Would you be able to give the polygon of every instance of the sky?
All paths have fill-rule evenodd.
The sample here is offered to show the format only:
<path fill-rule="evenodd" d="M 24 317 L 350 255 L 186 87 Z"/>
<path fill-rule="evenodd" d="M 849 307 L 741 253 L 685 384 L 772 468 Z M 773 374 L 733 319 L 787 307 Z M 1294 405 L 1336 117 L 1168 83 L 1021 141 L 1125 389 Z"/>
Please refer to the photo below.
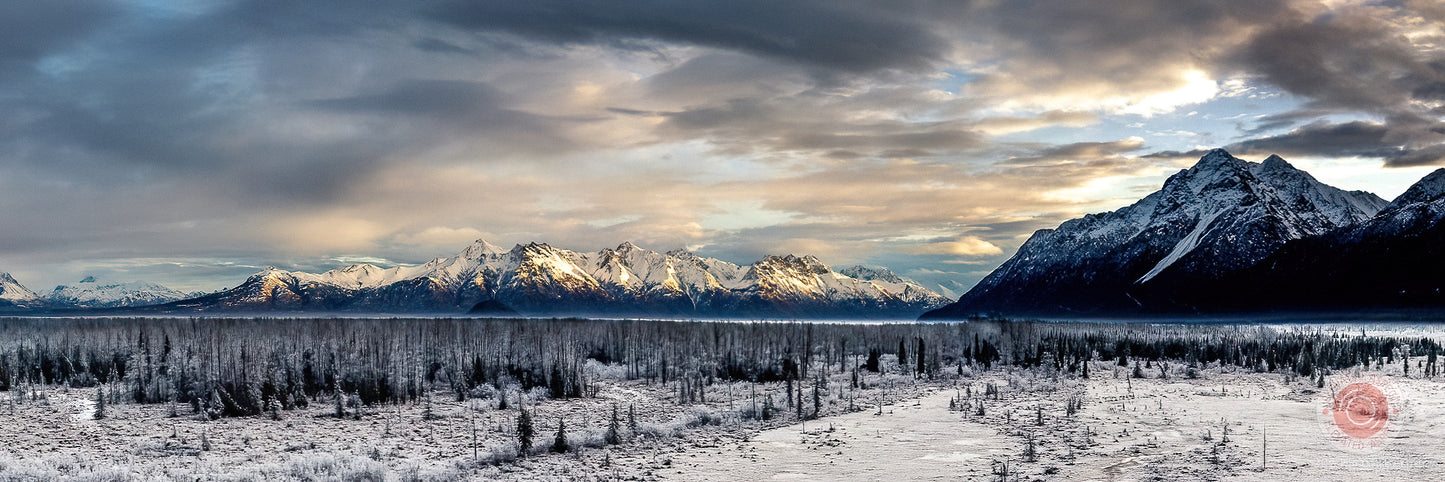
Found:
<path fill-rule="evenodd" d="M 682 248 L 743 265 L 769 254 L 813 254 L 834 267 L 858 263 L 885 267 L 956 296 L 1007 259 L 1030 234 L 1070 218 L 1129 205 L 1215 146 L 1254 162 L 1276 153 L 1338 188 L 1369 190 L 1389 200 L 1445 161 L 1445 5 L 1436 1 L 1155 0 L 861 1 L 845 0 L 625 1 L 80 1 L 0 2 L 0 268 L 39 293 L 93 274 L 104 281 L 151 280 L 189 291 L 231 287 L 264 266 L 320 271 L 361 261 L 392 267 L 455 254 L 478 237 L 503 246 L 534 241 L 590 252 L 629 241 L 657 251 Z"/>

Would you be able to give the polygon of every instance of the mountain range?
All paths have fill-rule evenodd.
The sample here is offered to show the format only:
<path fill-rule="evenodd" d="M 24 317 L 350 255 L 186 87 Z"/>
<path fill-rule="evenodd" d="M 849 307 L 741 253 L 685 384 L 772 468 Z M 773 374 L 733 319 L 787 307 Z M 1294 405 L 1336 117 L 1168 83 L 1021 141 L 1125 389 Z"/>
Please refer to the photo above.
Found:
<path fill-rule="evenodd" d="M 7 273 L 0 273 L 0 309 L 11 311 L 50 309 L 72 310 L 140 307 L 170 302 L 201 295 L 198 293 L 185 293 L 156 283 L 140 282 L 126 282 L 122 283 L 100 282 L 89 276 L 73 285 L 61 285 L 42 295 L 36 294 L 19 283 Z"/>
<path fill-rule="evenodd" d="M 1037 231 L 1004 263 L 951 305 L 924 314 L 923 319 L 953 319 L 984 315 L 1059 317 L 1100 317 L 1172 314 L 1182 315 L 1283 312 L 1349 312 L 1445 307 L 1439 290 L 1445 283 L 1445 196 L 1445 169 L 1433 172 L 1390 203 L 1364 191 L 1345 191 L 1325 184 L 1274 155 L 1258 163 L 1241 160 L 1218 148 L 1205 155 L 1197 164 L 1168 178 L 1161 189 L 1122 209 L 1066 221 L 1057 228 Z"/>
<path fill-rule="evenodd" d="M 1282 313 L 1443 313 L 1445 299 L 1445 168 L 1429 174 L 1391 202 L 1364 191 L 1346 191 L 1325 184 L 1277 156 L 1250 163 L 1218 148 L 1205 154 L 1195 165 L 1170 176 L 1159 190 L 1117 211 L 1087 215 L 1035 233 L 1010 258 L 954 302 L 884 268 L 853 266 L 834 269 L 812 256 L 769 256 L 749 265 L 738 265 L 680 250 L 658 252 L 627 243 L 593 252 L 576 252 L 538 243 L 519 244 L 508 250 L 478 239 L 455 256 L 434 259 L 421 265 L 386 268 L 360 263 L 317 274 L 268 267 L 235 287 L 208 294 L 188 294 L 151 283 L 101 283 L 92 278 L 39 295 L 0 272 L 0 311 L 14 313 L 126 312 L 131 313 L 394 313 L 502 316 L 628 316 L 702 318 L 895 318 L 958 319 L 987 315 L 1075 318 L 1134 316 Z"/>
<path fill-rule="evenodd" d="M 38 297 L 6 275 L 0 282 L 1 299 L 10 300 L 11 309 L 64 308 L 126 308 L 140 313 L 187 313 L 332 312 L 571 316 L 597 315 L 730 318 L 910 318 L 951 301 L 884 268 L 853 266 L 834 270 L 813 256 L 768 256 L 746 267 L 680 250 L 659 253 L 628 243 L 594 252 L 576 252 L 538 243 L 520 244 L 507 250 L 480 239 L 453 257 L 437 258 L 420 265 L 384 269 L 370 264 L 356 264 L 318 274 L 269 268 L 252 275 L 236 287 L 201 296 L 175 296 L 174 290 L 142 283 L 111 286 L 106 297 L 83 282 L 75 287 L 61 286 L 47 297 Z"/>

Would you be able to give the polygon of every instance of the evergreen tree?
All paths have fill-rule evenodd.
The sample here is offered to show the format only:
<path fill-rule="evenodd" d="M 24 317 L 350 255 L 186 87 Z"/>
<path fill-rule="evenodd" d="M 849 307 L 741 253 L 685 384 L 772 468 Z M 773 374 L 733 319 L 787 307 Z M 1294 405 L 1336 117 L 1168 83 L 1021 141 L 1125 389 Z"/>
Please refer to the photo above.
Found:
<path fill-rule="evenodd" d="M 615 445 L 621 442 L 619 431 L 620 431 L 620 423 L 617 405 L 614 403 L 612 407 L 611 417 L 605 437 L 606 444 Z"/>
<path fill-rule="evenodd" d="M 559 364 L 554 364 L 552 367 L 549 388 L 552 399 L 563 399 L 567 394 L 565 381 Z"/>
<path fill-rule="evenodd" d="M 817 418 L 821 411 L 821 396 L 820 392 L 821 380 L 820 376 L 819 381 L 815 382 L 812 393 L 813 405 L 814 405 L 812 417 Z"/>
<path fill-rule="evenodd" d="M 531 451 L 533 445 L 534 429 L 531 417 L 528 413 L 525 408 L 521 408 L 517 423 L 517 429 L 518 441 L 520 449 L 520 455 L 524 457 Z"/>
<path fill-rule="evenodd" d="M 628 422 L 629 436 L 632 437 L 636 437 L 638 428 L 638 426 L 635 414 L 635 404 L 629 404 Z"/>
<path fill-rule="evenodd" d="M 95 403 L 95 409 L 92 417 L 97 420 L 103 419 L 106 417 L 105 408 L 106 401 L 104 395 L 103 389 L 97 388 Z"/>
<path fill-rule="evenodd" d="M 551 450 L 556 453 L 566 453 L 570 449 L 565 430 L 565 425 L 563 420 L 559 418 L 559 423 L 557 432 Z"/>
<path fill-rule="evenodd" d="M 901 367 L 907 367 L 907 362 L 908 356 L 904 339 L 900 339 L 899 342 L 897 354 L 898 356 L 898 362 Z"/>
<path fill-rule="evenodd" d="M 346 413 L 345 409 L 343 392 L 341 390 L 339 382 L 334 385 L 333 395 L 334 403 L 334 416 L 339 419 L 345 417 Z"/>
<path fill-rule="evenodd" d="M 925 343 L 922 337 L 918 337 L 917 340 L 917 348 L 915 353 L 916 363 L 916 372 L 921 376 L 926 373 L 925 358 Z"/>

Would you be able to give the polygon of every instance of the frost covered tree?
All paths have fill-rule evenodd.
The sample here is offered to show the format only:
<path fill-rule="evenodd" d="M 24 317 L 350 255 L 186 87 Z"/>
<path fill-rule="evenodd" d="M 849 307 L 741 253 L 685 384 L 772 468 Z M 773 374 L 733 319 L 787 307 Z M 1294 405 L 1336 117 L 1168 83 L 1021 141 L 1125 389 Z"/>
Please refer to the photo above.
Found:
<path fill-rule="evenodd" d="M 104 395 L 103 389 L 97 388 L 95 400 L 95 407 L 93 415 L 93 418 L 97 420 L 103 419 L 106 417 L 105 408 L 106 401 Z"/>
<path fill-rule="evenodd" d="M 629 404 L 628 421 L 629 436 L 635 438 L 637 434 L 638 428 L 635 412 L 635 404 Z"/>
<path fill-rule="evenodd" d="M 620 424 L 618 408 L 615 402 L 612 406 L 611 416 L 607 431 L 604 437 L 607 444 L 612 445 L 616 445 L 621 443 L 620 433 Z"/>
<path fill-rule="evenodd" d="M 520 411 L 517 422 L 517 433 L 520 455 L 524 457 L 530 452 L 533 446 L 534 429 L 532 419 L 524 407 L 519 410 Z"/>
<path fill-rule="evenodd" d="M 553 445 L 551 447 L 551 451 L 555 453 L 564 453 L 569 452 L 570 448 L 565 429 L 565 421 L 559 418 L 558 422 L 559 422 Z"/>

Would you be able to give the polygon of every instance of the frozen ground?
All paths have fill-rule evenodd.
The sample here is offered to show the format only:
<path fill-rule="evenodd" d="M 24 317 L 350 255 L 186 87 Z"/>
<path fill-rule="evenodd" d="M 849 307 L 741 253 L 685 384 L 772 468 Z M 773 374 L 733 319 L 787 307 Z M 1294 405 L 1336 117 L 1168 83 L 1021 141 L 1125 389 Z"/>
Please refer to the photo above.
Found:
<path fill-rule="evenodd" d="M 800 424 L 785 402 L 783 383 L 708 385 L 701 400 L 679 404 L 677 386 L 621 380 L 615 367 L 589 366 L 595 397 L 558 401 L 511 390 L 509 409 L 497 410 L 495 393 L 460 402 L 438 391 L 429 404 L 347 408 L 348 417 L 336 419 L 334 406 L 324 397 L 305 409 L 281 412 L 279 421 L 265 416 L 206 421 L 190 414 L 189 408 L 123 403 L 107 403 L 104 418 L 94 419 L 96 389 L 22 388 L 0 394 L 0 480 L 969 480 L 1353 480 L 1383 477 L 1430 478 L 1445 471 L 1445 383 L 1422 377 L 1414 359 L 1408 378 L 1398 358 L 1390 365 L 1330 373 L 1321 389 L 1317 380 L 1213 366 L 1199 367 L 1193 379 L 1183 365 L 1149 366 L 1135 379 L 1131 369 L 1095 360 L 1088 379 L 1053 374 L 1051 370 L 950 370 L 936 380 L 918 380 L 898 374 L 862 374 L 863 389 L 852 389 L 849 374 L 833 371 L 820 399 L 823 417 Z M 1382 432 L 1360 440 L 1341 432 L 1331 411 L 1335 393 L 1356 382 L 1378 386 L 1392 410 Z M 530 457 L 515 457 L 517 403 L 530 407 L 536 422 L 535 451 Z M 602 440 L 614 403 L 619 409 L 624 444 L 609 446 Z M 572 453 L 549 454 L 559 418 L 566 421 Z M 771 395 L 780 413 L 766 422 L 749 415 Z M 1426 327 L 1396 327 L 1402 333 L 1439 335 Z M 637 430 L 628 427 L 627 408 L 636 407 Z M 1032 458 L 1026 452 L 1030 436 L 1035 444 Z M 1358 333 L 1358 327 L 1341 326 L 1343 332 Z M 889 354 L 882 365 L 897 368 Z M 803 406 L 812 409 L 810 392 Z"/>
<path fill-rule="evenodd" d="M 1330 376 L 1323 391 L 1299 379 L 1286 386 L 1281 375 L 1207 372 L 1202 379 L 1130 379 L 1122 368 L 1117 379 L 1107 369 L 1087 383 L 1060 389 L 1028 389 L 1026 385 L 1002 389 L 999 402 L 986 401 L 986 415 L 948 410 L 955 390 L 938 390 L 918 400 L 887 407 L 883 413 L 858 412 L 793 426 L 765 431 L 745 443 L 695 456 L 665 477 L 686 480 L 999 480 L 1005 460 L 1008 464 L 1008 480 L 1354 480 L 1383 477 L 1428 478 L 1445 471 L 1445 387 L 1438 381 L 1361 372 L 1360 379 L 1388 386 L 1391 402 L 1402 406 L 1379 437 L 1357 441 L 1334 429 L 1333 417 L 1321 412 L 1330 405 Z M 1071 391 L 1083 392 L 1084 405 L 1073 418 L 1062 415 Z M 1025 461 L 1026 434 L 1035 436 L 1036 461 Z M 1034 406 L 1046 406 L 1041 426 Z M 1267 457 L 1261 457 L 1267 431 Z M 1354 374 L 1338 374 L 1340 378 L 1353 380 Z M 1224 426 L 1229 426 L 1228 442 L 1224 442 Z"/>
<path fill-rule="evenodd" d="M 508 409 L 499 410 L 495 393 L 460 402 L 436 391 L 430 403 L 360 408 L 347 407 L 344 419 L 335 417 L 335 406 L 323 398 L 304 409 L 280 412 L 279 420 L 266 416 L 208 420 L 191 413 L 189 407 L 108 402 L 103 418 L 95 419 L 96 388 L 24 388 L 0 394 L 0 480 L 334 480 L 655 479 L 686 457 L 740 442 L 745 435 L 795 421 L 796 410 L 787 408 L 784 384 L 717 383 L 706 388 L 703 400 L 679 405 L 675 385 L 616 380 L 606 367 L 593 367 L 595 397 L 569 400 L 548 400 L 536 389 L 531 394 L 510 390 Z M 835 372 L 829 388 L 820 397 L 823 415 L 847 412 L 850 399 L 888 402 L 915 398 L 929 388 L 927 382 L 895 374 L 863 374 L 864 389 L 846 389 L 849 377 Z M 530 457 L 516 457 L 518 401 L 527 406 L 537 428 Z M 554 442 L 558 420 L 565 420 L 571 452 L 561 455 L 546 452 Z M 622 445 L 608 446 L 604 439 L 614 404 L 618 409 Z M 779 412 L 769 421 L 747 419 L 743 413 L 763 406 L 771 395 Z M 636 429 L 630 428 L 629 407 L 635 411 Z M 813 407 L 809 391 L 807 411 Z"/>

